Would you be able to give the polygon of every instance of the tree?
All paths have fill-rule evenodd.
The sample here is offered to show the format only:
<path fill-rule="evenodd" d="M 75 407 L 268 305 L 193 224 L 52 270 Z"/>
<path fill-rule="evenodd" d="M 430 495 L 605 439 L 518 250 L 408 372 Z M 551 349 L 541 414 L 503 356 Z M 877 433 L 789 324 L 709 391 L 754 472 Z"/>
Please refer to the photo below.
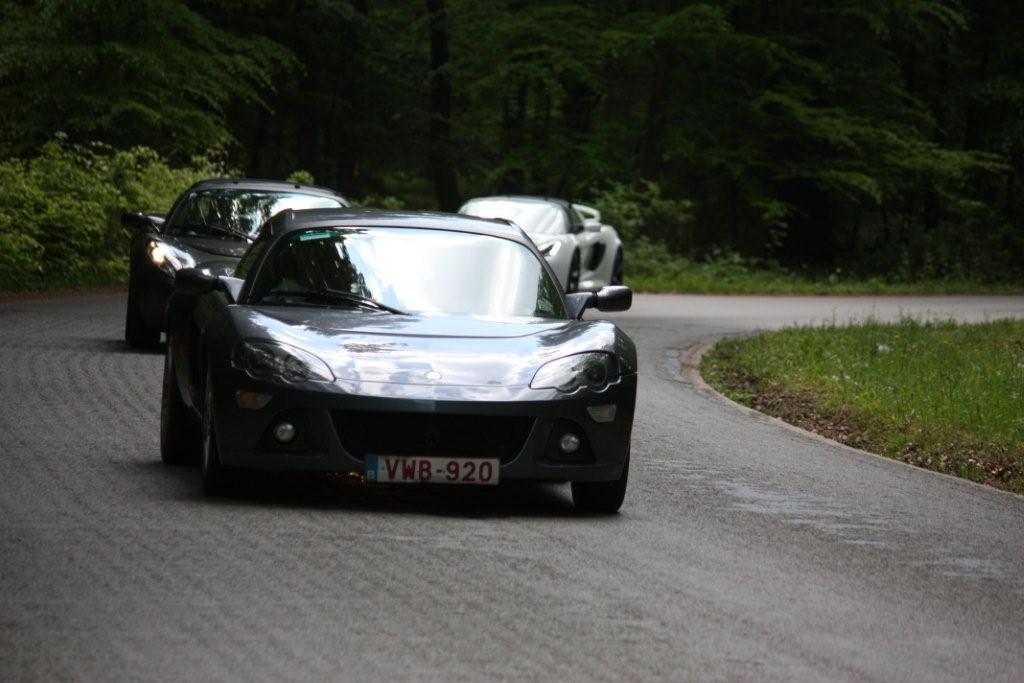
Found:
<path fill-rule="evenodd" d="M 141 143 L 181 158 L 229 143 L 233 136 L 224 112 L 237 99 L 259 107 L 267 93 L 273 92 L 275 76 L 295 65 L 287 50 L 264 38 L 238 36 L 215 27 L 178 0 L 37 0 L 30 2 L 0 1 L 0 155 L 25 154 L 35 150 L 57 131 L 64 131 L 73 142 L 98 139 L 125 148 Z"/>

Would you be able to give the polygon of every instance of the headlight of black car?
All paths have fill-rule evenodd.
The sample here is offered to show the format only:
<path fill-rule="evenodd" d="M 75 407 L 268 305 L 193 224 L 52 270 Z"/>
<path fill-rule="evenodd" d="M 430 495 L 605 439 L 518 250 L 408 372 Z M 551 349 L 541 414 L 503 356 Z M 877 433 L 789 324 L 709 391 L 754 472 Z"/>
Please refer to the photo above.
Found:
<path fill-rule="evenodd" d="M 196 263 L 195 259 L 188 253 L 165 242 L 150 239 L 147 249 L 148 256 L 153 264 L 165 272 L 172 276 L 177 270 L 194 267 Z"/>
<path fill-rule="evenodd" d="M 244 371 L 255 379 L 276 379 L 290 383 L 299 383 L 307 381 L 316 381 L 333 382 L 335 378 L 329 366 L 320 358 L 304 350 L 281 343 L 264 340 L 243 340 L 235 347 L 232 357 L 232 366 Z"/>
<path fill-rule="evenodd" d="M 589 352 L 569 356 L 548 362 L 539 369 L 530 384 L 533 389 L 553 388 L 563 393 L 572 393 L 584 387 L 596 391 L 600 391 L 619 378 L 618 363 L 611 354 L 600 352 Z"/>

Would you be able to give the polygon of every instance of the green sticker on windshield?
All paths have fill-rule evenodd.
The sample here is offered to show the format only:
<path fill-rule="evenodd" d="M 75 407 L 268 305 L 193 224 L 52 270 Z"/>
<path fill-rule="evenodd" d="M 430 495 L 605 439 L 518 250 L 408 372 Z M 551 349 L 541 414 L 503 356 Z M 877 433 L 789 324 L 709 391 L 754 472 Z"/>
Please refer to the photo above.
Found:
<path fill-rule="evenodd" d="M 298 241 L 306 241 L 324 239 L 329 238 L 334 236 L 334 231 L 328 230 L 323 231 L 307 232 L 303 233 L 298 236 Z"/>

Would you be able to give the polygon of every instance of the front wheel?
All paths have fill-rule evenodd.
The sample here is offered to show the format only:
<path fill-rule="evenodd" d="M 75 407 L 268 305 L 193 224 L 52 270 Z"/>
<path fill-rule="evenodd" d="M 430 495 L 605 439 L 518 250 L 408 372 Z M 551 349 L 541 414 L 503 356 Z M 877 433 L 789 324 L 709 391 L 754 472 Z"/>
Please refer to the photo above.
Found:
<path fill-rule="evenodd" d="M 566 284 L 566 293 L 571 293 L 575 292 L 579 289 L 580 275 L 580 255 L 577 250 L 573 255 Z"/>
<path fill-rule="evenodd" d="M 202 443 L 201 476 L 203 492 L 207 495 L 221 495 L 228 493 L 234 478 L 232 470 L 223 466 L 220 462 L 213 408 L 213 388 L 211 375 L 208 370 L 206 377 L 202 425 Z"/>
<path fill-rule="evenodd" d="M 629 457 L 628 454 L 619 480 L 603 482 L 571 482 L 572 497 L 575 506 L 579 511 L 606 514 L 614 514 L 621 508 L 628 483 Z"/>
<path fill-rule="evenodd" d="M 201 443 L 197 420 L 184 403 L 174 380 L 171 345 L 169 343 L 165 358 L 161 404 L 160 445 L 161 459 L 166 464 L 176 465 L 195 464 L 199 459 Z"/>
<path fill-rule="evenodd" d="M 129 282 L 129 287 L 125 323 L 125 339 L 130 348 L 151 348 L 157 346 L 160 340 L 160 331 L 149 327 L 143 318 L 135 292 L 134 286 Z"/>

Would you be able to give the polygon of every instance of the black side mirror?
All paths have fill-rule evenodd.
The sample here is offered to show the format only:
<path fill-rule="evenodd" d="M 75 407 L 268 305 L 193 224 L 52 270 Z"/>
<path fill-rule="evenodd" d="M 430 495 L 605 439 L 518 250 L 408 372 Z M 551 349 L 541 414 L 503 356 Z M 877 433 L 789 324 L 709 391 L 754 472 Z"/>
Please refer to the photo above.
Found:
<path fill-rule="evenodd" d="M 632 289 L 625 286 L 607 286 L 595 293 L 577 293 L 566 295 L 570 316 L 575 319 L 580 319 L 586 309 L 591 308 L 604 312 L 618 312 L 630 310 L 632 302 Z"/>
<path fill-rule="evenodd" d="M 631 288 L 626 286 L 605 286 L 595 294 L 591 305 L 599 311 L 608 312 L 619 312 L 631 309 L 633 294 Z"/>
<path fill-rule="evenodd" d="M 218 287 L 219 277 L 208 274 L 197 268 L 185 268 L 176 272 L 175 277 L 175 290 L 180 293 L 188 295 L 200 295 L 214 291 Z"/>
<path fill-rule="evenodd" d="M 161 218 L 158 224 L 152 217 L 142 213 L 134 212 L 126 212 L 121 214 L 121 224 L 130 229 L 142 232 L 153 230 L 159 232 L 163 222 Z"/>

